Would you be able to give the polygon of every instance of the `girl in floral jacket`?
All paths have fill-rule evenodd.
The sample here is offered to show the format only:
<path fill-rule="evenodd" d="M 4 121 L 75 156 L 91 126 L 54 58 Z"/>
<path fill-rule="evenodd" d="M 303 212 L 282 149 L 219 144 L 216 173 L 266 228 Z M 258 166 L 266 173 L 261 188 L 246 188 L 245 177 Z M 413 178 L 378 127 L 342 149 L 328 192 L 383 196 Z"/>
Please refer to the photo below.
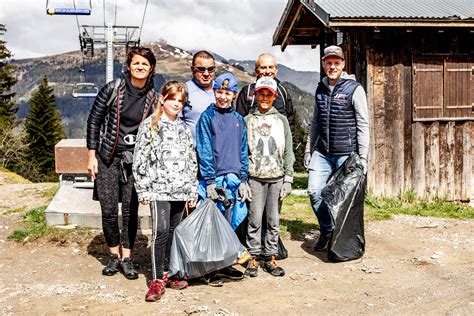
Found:
<path fill-rule="evenodd" d="M 158 301 L 165 290 L 165 286 L 177 289 L 182 289 L 188 286 L 187 281 L 168 278 L 167 271 L 169 267 L 171 245 L 174 229 L 179 224 L 186 202 L 189 207 L 194 207 L 197 196 L 197 166 L 196 155 L 193 145 L 193 140 L 191 132 L 177 115 L 181 112 L 187 98 L 186 85 L 176 81 L 169 81 L 162 88 L 157 109 L 153 115 L 143 121 L 139 129 L 134 154 L 133 171 L 138 199 L 141 204 L 150 206 L 153 227 L 152 232 L 151 252 L 153 278 L 145 298 L 146 301 Z"/>

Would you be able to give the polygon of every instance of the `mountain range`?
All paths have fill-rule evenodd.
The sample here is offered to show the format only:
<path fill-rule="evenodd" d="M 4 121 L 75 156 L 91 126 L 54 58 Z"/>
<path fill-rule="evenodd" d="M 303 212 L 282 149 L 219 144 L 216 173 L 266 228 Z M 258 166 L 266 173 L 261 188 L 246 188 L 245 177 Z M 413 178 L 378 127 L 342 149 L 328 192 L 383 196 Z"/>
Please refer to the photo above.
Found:
<path fill-rule="evenodd" d="M 84 138 L 87 117 L 93 104 L 93 99 L 72 98 L 72 92 L 75 84 L 83 82 L 95 83 L 100 89 L 105 83 L 105 49 L 96 49 L 94 58 L 83 58 L 81 51 L 74 51 L 56 55 L 28 59 L 12 60 L 18 80 L 13 89 L 16 94 L 19 118 L 24 118 L 29 110 L 29 100 L 39 84 L 42 77 L 46 75 L 50 84 L 54 89 L 57 105 L 60 111 L 68 138 Z M 192 52 L 181 49 L 163 42 L 153 42 L 142 44 L 152 49 L 157 59 L 155 85 L 159 89 L 166 80 L 173 80 L 188 81 L 191 76 L 190 68 L 192 61 Z M 304 127 L 308 126 L 314 102 L 314 90 L 319 79 L 319 73 L 297 71 L 283 65 L 279 65 L 278 77 L 288 89 L 292 97 L 294 106 Z M 227 60 L 223 57 L 216 55 L 217 74 L 225 72 L 232 72 L 239 82 L 239 88 L 255 80 L 253 71 L 254 61 Z M 115 50 L 114 77 L 120 76 L 125 58 L 125 48 Z"/>

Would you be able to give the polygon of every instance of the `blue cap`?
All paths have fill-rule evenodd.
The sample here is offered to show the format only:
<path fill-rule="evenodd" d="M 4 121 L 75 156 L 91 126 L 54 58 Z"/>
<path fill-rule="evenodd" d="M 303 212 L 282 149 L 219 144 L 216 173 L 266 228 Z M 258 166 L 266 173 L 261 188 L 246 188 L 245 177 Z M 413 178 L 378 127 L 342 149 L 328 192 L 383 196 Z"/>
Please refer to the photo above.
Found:
<path fill-rule="evenodd" d="M 234 76 L 230 73 L 227 72 L 220 75 L 216 78 L 214 82 L 213 87 L 214 91 L 219 89 L 232 91 L 236 93 L 238 92 L 238 83 Z"/>

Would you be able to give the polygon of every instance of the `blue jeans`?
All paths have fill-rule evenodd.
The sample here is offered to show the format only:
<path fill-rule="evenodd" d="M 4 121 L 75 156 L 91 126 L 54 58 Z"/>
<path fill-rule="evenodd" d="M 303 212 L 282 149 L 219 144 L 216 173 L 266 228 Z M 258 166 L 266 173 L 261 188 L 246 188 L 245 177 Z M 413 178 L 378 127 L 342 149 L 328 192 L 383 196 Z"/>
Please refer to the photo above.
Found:
<path fill-rule="evenodd" d="M 311 205 L 319 223 L 320 229 L 323 232 L 328 232 L 333 230 L 332 222 L 327 205 L 323 201 L 321 197 L 321 192 L 332 173 L 340 167 L 349 156 L 350 155 L 341 155 L 323 154 L 317 151 L 313 151 L 309 167 L 308 189 Z"/>

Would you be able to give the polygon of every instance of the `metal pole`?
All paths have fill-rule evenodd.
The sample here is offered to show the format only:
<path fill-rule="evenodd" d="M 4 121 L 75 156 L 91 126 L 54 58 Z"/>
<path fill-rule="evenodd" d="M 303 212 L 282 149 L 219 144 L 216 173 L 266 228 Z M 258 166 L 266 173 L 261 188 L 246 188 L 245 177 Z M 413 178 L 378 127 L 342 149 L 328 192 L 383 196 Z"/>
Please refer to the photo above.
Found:
<path fill-rule="evenodd" d="M 108 23 L 107 26 L 107 33 L 106 54 L 106 81 L 107 83 L 114 80 L 114 51 L 113 47 L 114 33 L 112 23 Z"/>

